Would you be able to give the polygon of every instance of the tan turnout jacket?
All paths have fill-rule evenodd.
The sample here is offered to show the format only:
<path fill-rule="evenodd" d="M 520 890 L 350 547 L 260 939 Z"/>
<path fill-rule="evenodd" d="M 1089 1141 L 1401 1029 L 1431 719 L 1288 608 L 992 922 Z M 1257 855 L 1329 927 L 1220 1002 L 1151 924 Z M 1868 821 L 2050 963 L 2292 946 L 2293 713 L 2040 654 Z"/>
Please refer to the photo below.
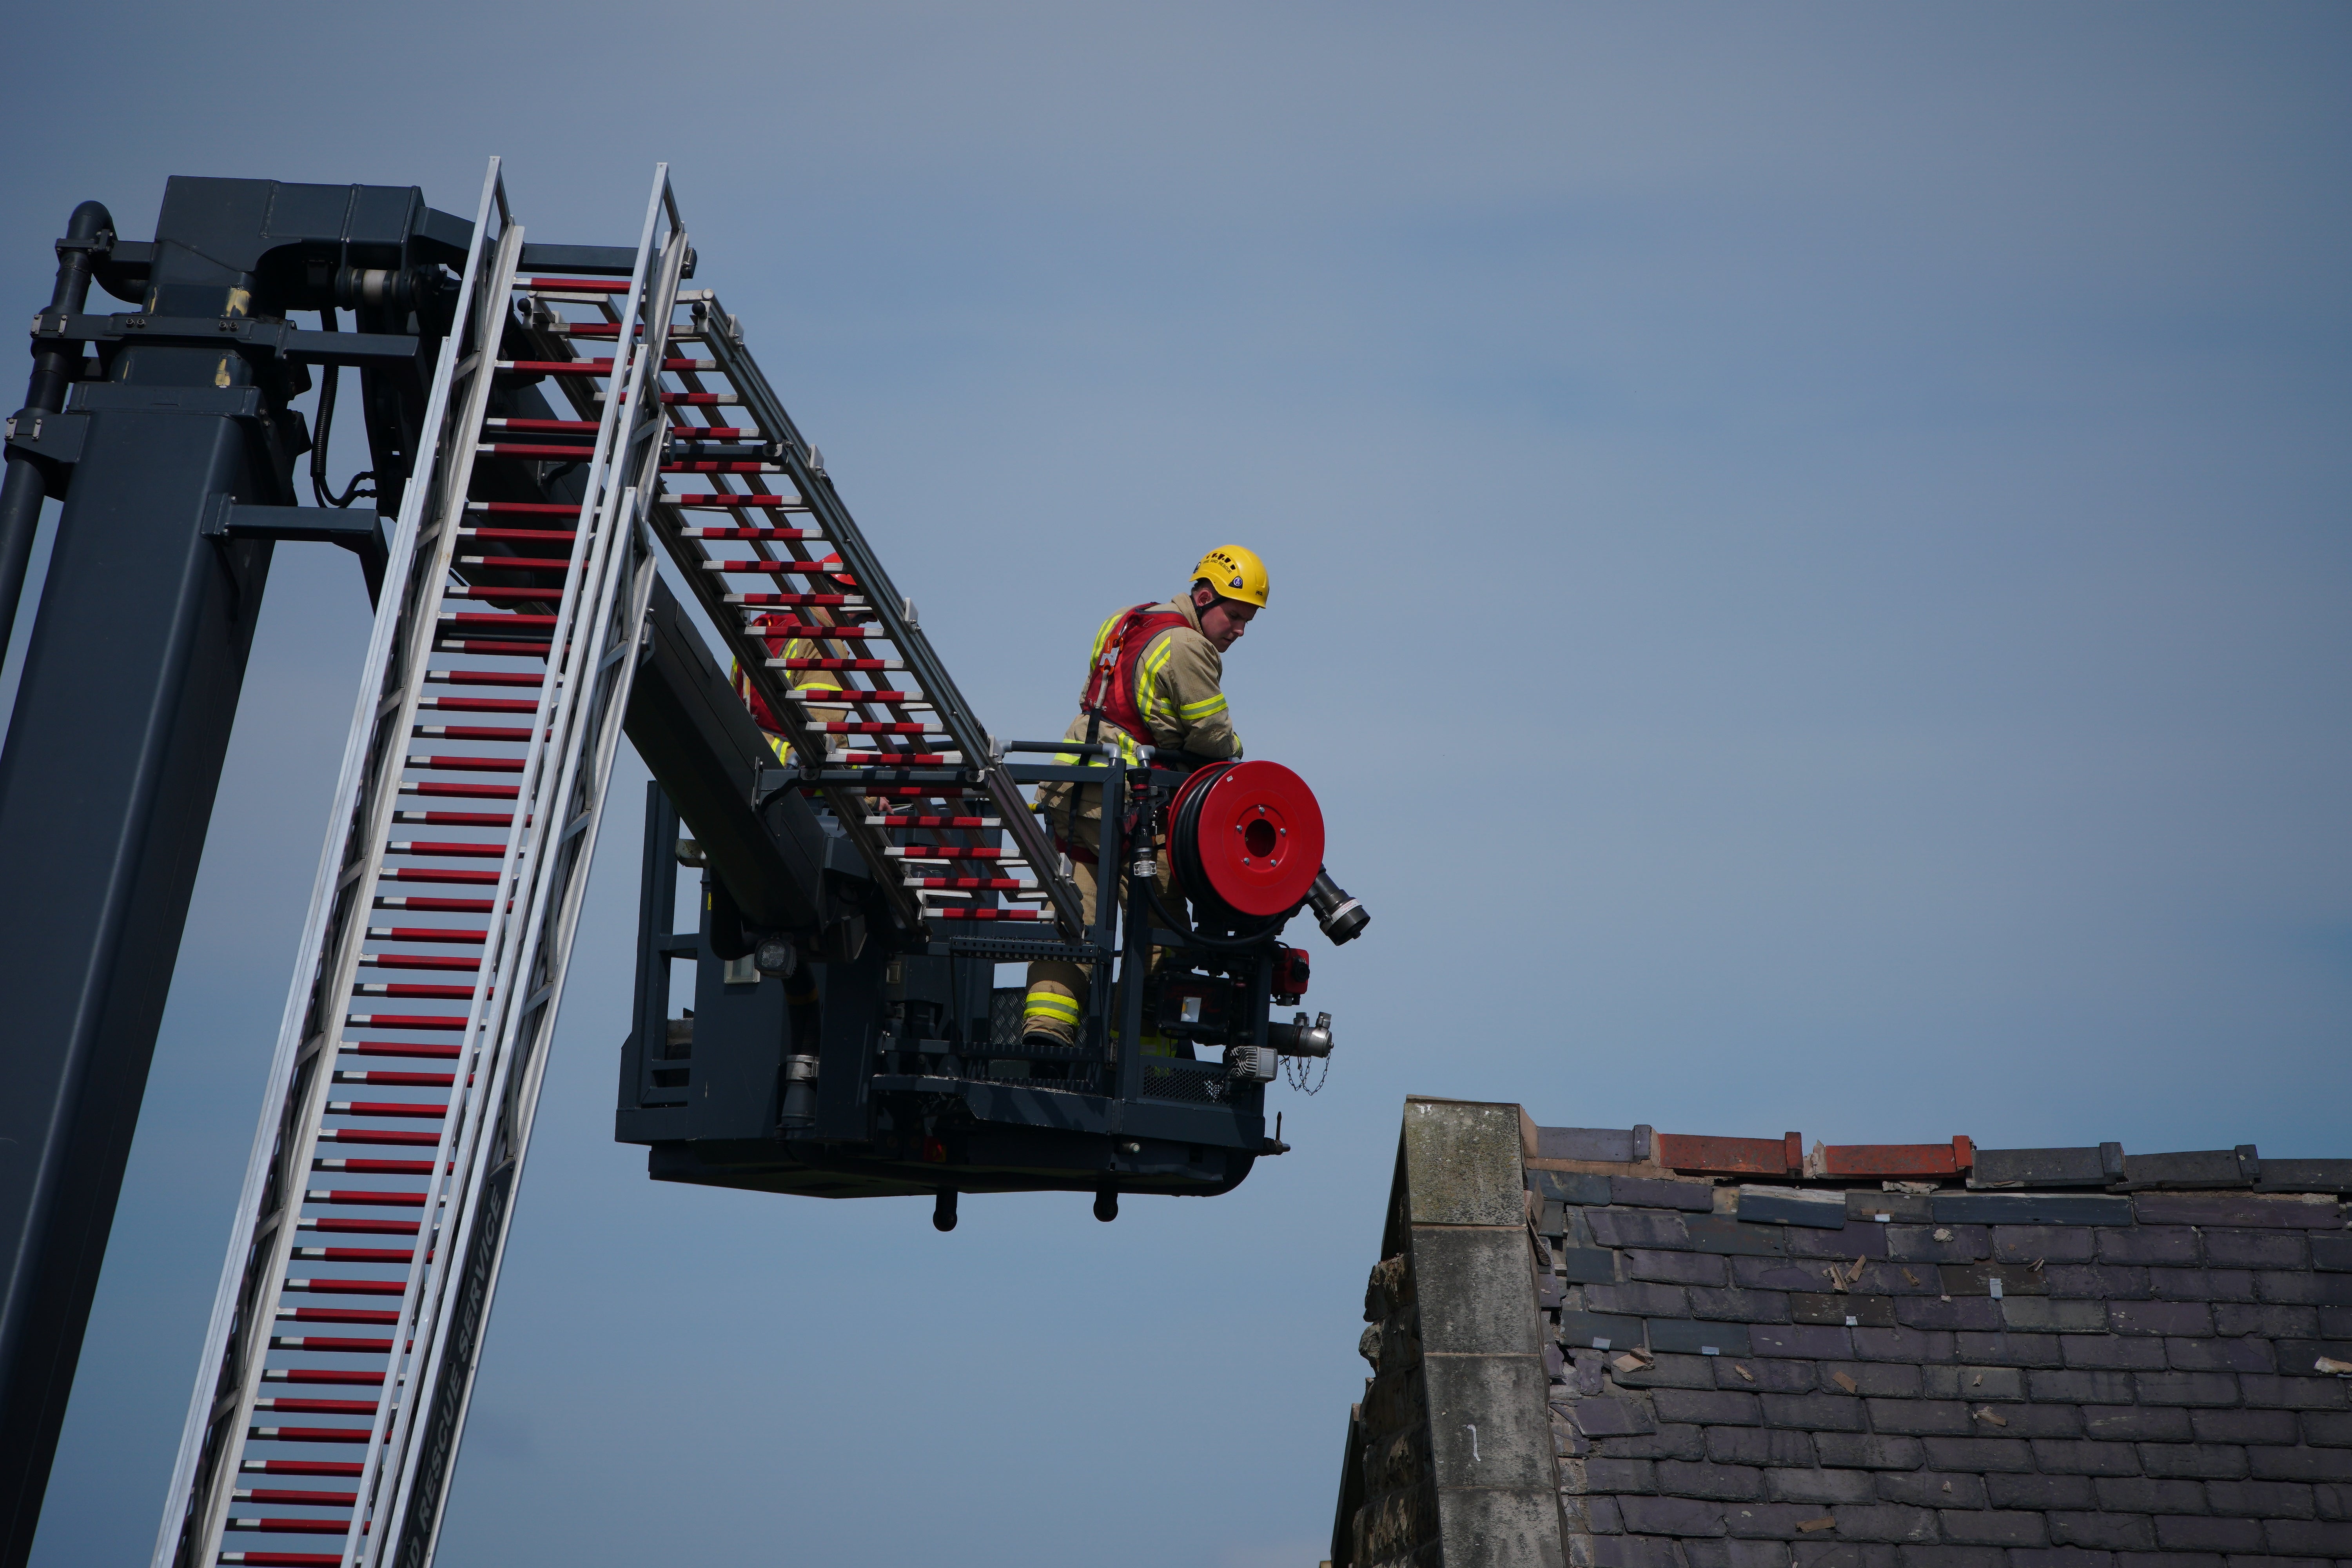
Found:
<path fill-rule="evenodd" d="M 1137 666 L 1136 702 L 1151 732 L 1151 744 L 1213 759 L 1240 757 L 1244 752 L 1222 689 L 1222 655 L 1201 631 L 1198 609 L 1187 593 L 1154 608 L 1181 614 L 1189 625 L 1160 632 L 1147 646 Z M 1077 793 L 1074 814 L 1078 818 L 1099 818 L 1101 789 L 1051 782 L 1039 787 L 1038 802 L 1056 828 L 1072 807 L 1071 792 Z M 1105 721 L 1097 739 L 1118 743 L 1134 758 L 1136 742 L 1123 729 Z M 1088 666 L 1100 658 L 1107 639 L 1126 611 L 1108 616 L 1097 631 Z M 1082 711 L 1066 731 L 1065 740 L 1084 742 L 1090 719 Z M 1060 753 L 1054 761 L 1068 766 L 1083 760 L 1076 753 Z"/>

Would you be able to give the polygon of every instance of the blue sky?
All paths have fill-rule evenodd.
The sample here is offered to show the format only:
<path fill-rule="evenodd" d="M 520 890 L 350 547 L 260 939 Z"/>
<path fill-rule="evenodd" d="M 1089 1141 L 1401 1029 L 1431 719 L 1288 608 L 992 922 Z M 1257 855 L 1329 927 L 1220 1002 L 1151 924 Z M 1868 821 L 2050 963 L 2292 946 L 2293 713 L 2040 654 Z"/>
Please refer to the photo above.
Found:
<path fill-rule="evenodd" d="M 235 16 L 158 7 L 11 90 L 5 296 L 46 300 L 52 236 L 88 196 L 142 237 L 173 173 L 409 184 L 467 212 L 494 152 L 535 237 L 625 243 L 655 160 L 669 159 L 703 268 L 993 730 L 1051 734 L 1067 720 L 1087 633 L 1108 609 L 1172 589 L 1205 545 L 1244 542 L 1270 562 L 1274 602 L 1228 666 L 1250 750 L 1297 766 L 1323 796 L 1337 874 L 1375 910 L 1370 933 L 1317 971 L 1341 1046 L 1321 1096 L 1277 1095 L 1295 1151 L 1217 1202 L 1134 1201 L 1107 1227 L 1076 1197 L 976 1198 L 944 1238 L 918 1202 L 835 1204 L 654 1186 L 608 1131 L 634 906 L 638 764 L 624 755 L 456 1491 L 442 1561 L 1087 1563 L 1242 1568 L 1314 1563 L 1328 1534 L 1361 1300 L 1405 1093 L 1519 1100 L 1542 1122 L 1815 1138 L 2351 1154 L 2340 1100 L 2352 1021 L 2352 527 L 2351 21 L 2340 6 L 1077 6 L 318 7 L 261 3 Z M 151 1542 L 286 983 L 366 626 L 356 569 L 326 546 L 280 551 L 36 1562 L 131 1561 Z"/>

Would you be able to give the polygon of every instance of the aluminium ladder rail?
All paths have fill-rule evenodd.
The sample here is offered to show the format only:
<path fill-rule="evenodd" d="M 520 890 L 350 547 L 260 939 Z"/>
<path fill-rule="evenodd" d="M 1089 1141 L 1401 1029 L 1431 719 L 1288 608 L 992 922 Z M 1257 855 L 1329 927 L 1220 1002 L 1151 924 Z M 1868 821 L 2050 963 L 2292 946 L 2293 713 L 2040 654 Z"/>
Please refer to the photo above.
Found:
<path fill-rule="evenodd" d="M 691 253 L 662 166 L 628 282 L 517 277 L 522 238 L 493 159 L 427 408 L 420 467 L 405 489 L 311 910 L 155 1553 L 153 1567 L 426 1568 L 434 1552 L 628 692 L 660 542 L 803 763 L 787 784 L 822 795 L 912 936 L 938 922 L 1051 920 L 1072 944 L 1086 941 L 1076 890 L 995 751 L 710 291 L 678 289 Z M 578 419 L 490 413 L 499 376 L 552 384 Z M 548 468 L 575 474 L 576 499 L 514 500 L 515 489 L 550 495 Z M 251 1535 L 314 1538 L 285 1552 L 228 1546 Z M 466 743 L 467 754 L 408 752 L 417 739 Z M 365 1086 L 383 1099 L 331 1099 L 341 1085 Z M 670 357 L 672 342 L 703 343 L 704 357 Z"/>
<path fill-rule="evenodd" d="M 313 903 L 152 1563 L 158 1568 L 231 1563 L 420 1568 L 430 1561 L 506 1237 L 656 568 L 644 529 L 663 455 L 658 381 L 688 246 L 660 167 L 629 283 L 516 278 L 522 240 L 493 159 L 476 220 L 455 321 L 432 381 L 419 467 L 405 489 Z M 550 504 L 535 530 L 474 526 L 476 479 L 511 457 L 481 439 L 516 299 L 589 302 L 613 326 L 613 354 L 593 372 L 614 388 L 592 446 L 579 448 L 578 500 Z M 250 1535 L 311 1537 L 301 1551 L 241 1550 L 226 1543 Z M 465 754 L 410 752 L 415 740 L 464 744 Z M 389 1151 L 407 1158 L 344 1157 L 345 1148 Z M 522 587 L 449 579 L 530 578 Z M 332 1098 L 345 1085 L 383 1098 Z"/>

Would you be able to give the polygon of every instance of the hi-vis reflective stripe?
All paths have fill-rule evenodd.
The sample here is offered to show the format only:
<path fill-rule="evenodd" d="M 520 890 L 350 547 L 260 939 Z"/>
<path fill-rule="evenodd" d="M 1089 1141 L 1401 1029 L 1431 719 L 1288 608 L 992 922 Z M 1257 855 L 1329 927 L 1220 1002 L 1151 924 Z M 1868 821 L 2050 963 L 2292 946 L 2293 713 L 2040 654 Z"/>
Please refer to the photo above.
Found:
<path fill-rule="evenodd" d="M 1221 693 L 1210 698 L 1180 706 L 1179 712 L 1187 721 L 1197 721 L 1217 712 L 1226 710 L 1228 704 L 1224 696 Z"/>
<path fill-rule="evenodd" d="M 1075 998 L 1055 993 L 1031 991 L 1027 995 L 1024 1011 L 1024 1017 L 1045 1017 L 1074 1024 L 1079 1019 L 1079 1009 Z"/>
<path fill-rule="evenodd" d="M 1105 724 L 1100 731 L 1100 739 L 1116 743 L 1119 749 L 1122 759 L 1129 766 L 1140 765 L 1140 745 L 1133 737 L 1117 724 Z M 1104 767 L 1108 765 L 1101 756 L 1090 754 L 1082 757 L 1075 752 L 1054 754 L 1053 760 L 1057 765 L 1073 766 Z M 1100 786 L 1087 785 L 1082 787 L 1096 788 Z"/>
<path fill-rule="evenodd" d="M 1113 614 L 1099 626 L 1093 646 L 1091 658 L 1097 662 L 1102 660 L 1110 634 L 1116 626 L 1126 616 L 1127 611 L 1120 611 Z"/>
<path fill-rule="evenodd" d="M 1140 660 L 1138 668 L 1139 708 L 1148 721 L 1159 721 L 1174 729 L 1174 710 L 1160 689 L 1160 678 L 1173 652 L 1173 635 L 1172 631 L 1160 634 Z"/>

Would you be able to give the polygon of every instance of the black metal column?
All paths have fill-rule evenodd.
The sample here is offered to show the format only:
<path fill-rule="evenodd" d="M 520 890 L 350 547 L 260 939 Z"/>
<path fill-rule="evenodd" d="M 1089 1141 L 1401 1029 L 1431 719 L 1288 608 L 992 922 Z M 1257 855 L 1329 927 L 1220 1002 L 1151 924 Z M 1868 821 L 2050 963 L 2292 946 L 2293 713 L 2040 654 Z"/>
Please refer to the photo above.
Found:
<path fill-rule="evenodd" d="M 241 420 L 215 414 L 119 411 L 92 414 L 79 472 L 65 506 L 0 773 L 0 996 L 6 999 L 0 1037 L 0 1239 L 6 1247 L 0 1338 L 0 1564 L 26 1562 L 95 1289 L 236 704 L 273 546 L 268 541 L 215 541 L 201 531 L 207 497 L 278 500 L 280 477 L 256 470 L 257 449 Z"/>
<path fill-rule="evenodd" d="M 8 647 L 47 488 L 47 479 L 33 458 L 12 449 L 7 455 L 5 483 L 0 483 L 0 657 Z M 71 214 L 68 235 L 58 243 L 59 263 L 50 310 L 61 315 L 83 310 L 92 278 L 94 253 L 111 247 L 113 237 L 111 216 L 101 204 L 85 201 Z M 80 360 L 79 345 L 50 338 L 35 340 L 34 365 L 26 405 L 26 411 L 59 411 Z"/>

